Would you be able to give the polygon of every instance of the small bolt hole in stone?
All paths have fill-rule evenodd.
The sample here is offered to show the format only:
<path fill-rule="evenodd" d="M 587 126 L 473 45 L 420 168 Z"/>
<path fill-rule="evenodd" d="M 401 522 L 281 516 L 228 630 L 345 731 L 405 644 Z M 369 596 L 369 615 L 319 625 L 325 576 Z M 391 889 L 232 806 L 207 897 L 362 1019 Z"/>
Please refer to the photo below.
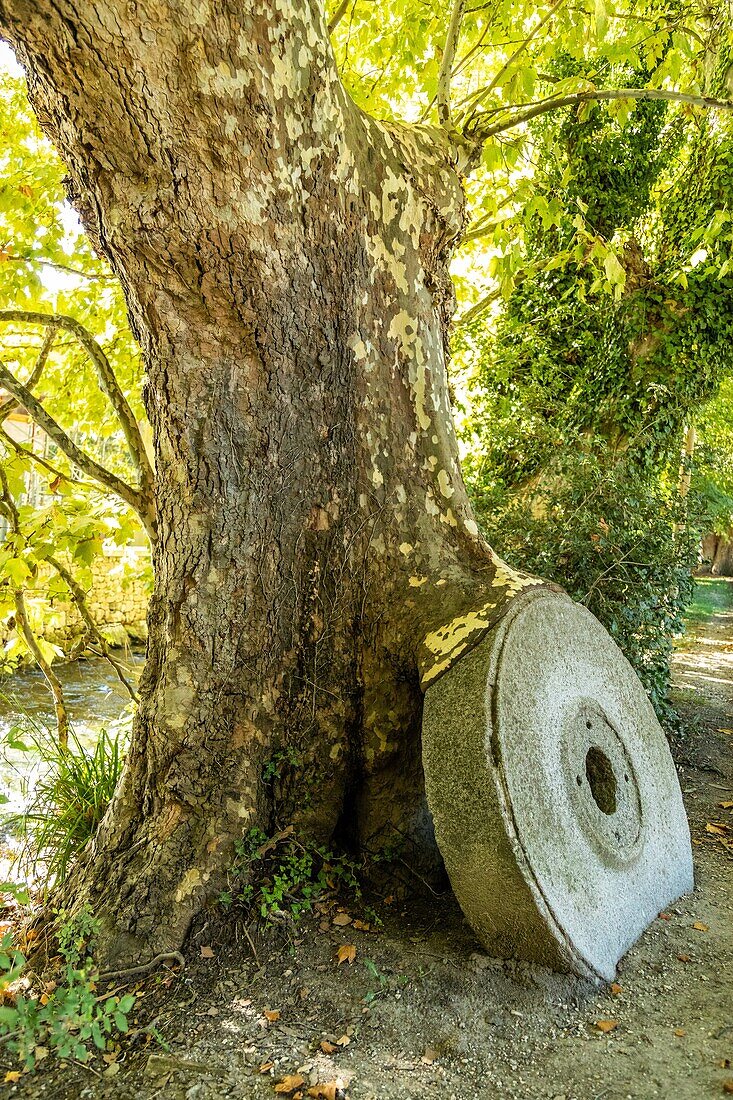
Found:
<path fill-rule="evenodd" d="M 615 814 L 617 807 L 617 785 L 611 762 L 607 756 L 598 747 L 591 747 L 586 756 L 585 766 L 586 774 L 592 797 L 601 811 L 607 815 Z"/>

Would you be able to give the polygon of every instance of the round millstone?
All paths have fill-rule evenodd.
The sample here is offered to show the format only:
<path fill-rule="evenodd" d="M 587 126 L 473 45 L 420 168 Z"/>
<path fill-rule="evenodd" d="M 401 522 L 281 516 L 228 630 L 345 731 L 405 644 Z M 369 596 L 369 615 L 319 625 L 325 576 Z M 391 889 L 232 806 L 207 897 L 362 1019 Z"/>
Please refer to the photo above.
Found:
<path fill-rule="evenodd" d="M 491 632 L 426 690 L 423 720 L 423 755 L 428 802 L 434 819 L 437 839 L 458 903 L 486 949 L 494 955 L 519 958 L 611 981 L 618 961 L 664 907 L 693 888 L 691 842 L 677 777 L 665 738 L 641 684 L 626 658 L 592 614 L 563 595 L 543 592 L 511 609 Z"/>

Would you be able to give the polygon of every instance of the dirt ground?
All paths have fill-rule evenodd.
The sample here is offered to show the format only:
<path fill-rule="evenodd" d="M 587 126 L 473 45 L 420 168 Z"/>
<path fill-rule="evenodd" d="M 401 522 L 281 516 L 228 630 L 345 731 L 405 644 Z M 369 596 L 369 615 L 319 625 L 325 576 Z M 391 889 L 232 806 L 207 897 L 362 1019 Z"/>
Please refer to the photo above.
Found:
<path fill-rule="evenodd" d="M 353 921 L 366 919 L 357 904 L 348 910 L 349 925 L 333 901 L 329 909 L 291 929 L 233 934 L 212 920 L 195 934 L 184 971 L 159 974 L 141 985 L 140 1025 L 152 1020 L 169 1045 L 167 1052 L 142 1031 L 122 1048 L 114 1066 L 53 1068 L 4 1087 L 8 1097 L 216 1100 L 223 1097 L 275 1100 L 322 1085 L 323 1100 L 423 1100 L 470 1100 L 475 1097 L 514 1100 L 700 1100 L 733 1092 L 733 816 L 720 803 L 733 800 L 733 585 L 718 580 L 705 589 L 707 605 L 675 660 L 676 700 L 687 726 L 672 742 L 693 835 L 697 889 L 658 918 L 620 964 L 616 986 L 603 988 L 542 969 L 492 960 L 478 947 L 450 892 L 377 904 L 385 924 L 377 932 L 356 929 Z M 341 945 L 356 946 L 355 960 L 337 963 L 336 954 Z M 291 1092 L 275 1088 L 290 1075 Z"/>

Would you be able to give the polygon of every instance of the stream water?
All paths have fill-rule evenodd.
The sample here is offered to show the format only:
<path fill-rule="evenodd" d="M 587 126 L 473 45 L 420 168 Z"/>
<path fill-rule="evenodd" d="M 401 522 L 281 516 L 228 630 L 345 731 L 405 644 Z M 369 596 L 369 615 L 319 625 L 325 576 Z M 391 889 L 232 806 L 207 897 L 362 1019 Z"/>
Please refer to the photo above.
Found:
<path fill-rule="evenodd" d="M 22 740 L 22 731 L 29 726 L 54 733 L 55 727 L 53 703 L 49 689 L 40 671 L 28 668 L 0 680 L 0 794 L 10 800 L 1 807 L 3 812 L 12 812 L 22 809 L 39 763 L 38 755 L 34 750 L 24 751 L 8 746 L 8 737 L 17 731 Z M 55 670 L 63 686 L 72 727 L 80 742 L 86 746 L 93 745 L 101 728 L 112 730 L 128 724 L 131 718 L 130 697 L 111 666 L 102 658 L 90 658 L 55 666 Z M 130 681 L 136 682 L 144 659 L 142 652 L 117 652 L 116 657 L 130 670 Z"/>

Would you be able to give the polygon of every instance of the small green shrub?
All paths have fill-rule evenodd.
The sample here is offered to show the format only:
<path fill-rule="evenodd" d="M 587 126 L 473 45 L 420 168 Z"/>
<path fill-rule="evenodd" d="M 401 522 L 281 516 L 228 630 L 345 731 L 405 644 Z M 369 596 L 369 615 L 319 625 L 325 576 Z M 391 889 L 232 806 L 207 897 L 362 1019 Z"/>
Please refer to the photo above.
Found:
<path fill-rule="evenodd" d="M 229 870 L 227 888 L 219 894 L 219 902 L 225 907 L 238 906 L 269 921 L 284 913 L 296 922 L 304 913 L 312 911 L 314 902 L 327 891 L 346 889 L 356 897 L 361 895 L 356 865 L 346 857 L 336 855 L 325 847 L 298 840 L 290 826 L 269 839 L 261 829 L 253 828 L 235 846 L 235 858 Z"/>
<path fill-rule="evenodd" d="M 0 994 L 4 1000 L 11 999 L 14 1003 L 0 1005 L 0 1042 L 17 1057 L 27 1070 L 32 1070 L 37 1062 L 51 1054 L 61 1059 L 73 1058 L 86 1063 L 91 1057 L 90 1045 L 101 1051 L 106 1049 L 108 1039 L 118 1032 L 128 1032 L 128 1016 L 135 1003 L 135 994 L 129 994 L 122 997 L 98 995 L 96 991 L 97 970 L 88 953 L 99 925 L 86 907 L 72 918 L 61 912 L 57 934 L 60 952 L 64 962 L 63 979 L 47 992 L 35 993 L 27 991 L 12 994 L 8 987 L 25 977 L 26 959 L 14 945 L 11 932 L 0 939 Z"/>
<path fill-rule="evenodd" d="M 37 754 L 39 763 L 31 779 L 24 781 L 24 794 L 29 798 L 24 812 L 4 816 L 4 823 L 15 831 L 23 840 L 21 863 L 35 870 L 40 862 L 44 868 L 44 880 L 47 887 L 63 881 L 73 860 L 96 831 L 111 799 L 122 771 L 124 754 L 122 733 L 112 734 L 102 729 L 95 745 L 89 749 L 83 745 L 74 731 L 70 729 L 68 748 L 63 750 L 50 730 L 29 721 L 10 730 L 6 739 L 9 748 Z"/>

